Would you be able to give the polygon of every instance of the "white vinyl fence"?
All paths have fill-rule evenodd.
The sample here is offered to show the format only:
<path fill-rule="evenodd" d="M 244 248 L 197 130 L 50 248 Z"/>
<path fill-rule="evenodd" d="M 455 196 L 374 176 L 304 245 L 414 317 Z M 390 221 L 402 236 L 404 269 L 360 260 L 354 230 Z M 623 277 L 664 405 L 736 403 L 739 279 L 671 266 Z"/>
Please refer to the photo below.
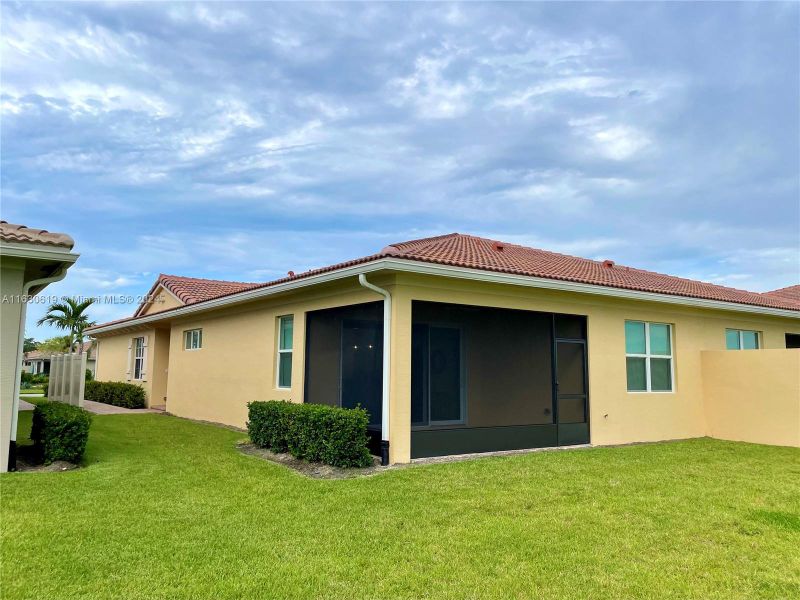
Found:
<path fill-rule="evenodd" d="M 87 353 L 67 353 L 65 354 L 55 354 L 51 356 L 48 390 L 48 400 L 62 402 L 72 405 L 82 407 L 84 403 L 85 378 Z"/>

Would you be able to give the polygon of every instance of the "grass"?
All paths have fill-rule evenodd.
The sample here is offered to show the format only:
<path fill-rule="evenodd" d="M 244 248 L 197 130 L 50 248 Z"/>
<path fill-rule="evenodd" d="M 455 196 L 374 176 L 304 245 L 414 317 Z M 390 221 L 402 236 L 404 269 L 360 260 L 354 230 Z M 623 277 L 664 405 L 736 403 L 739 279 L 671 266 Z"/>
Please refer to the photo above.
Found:
<path fill-rule="evenodd" d="M 538 453 L 394 470 L 372 477 L 338 481 L 310 480 L 275 464 L 239 454 L 233 447 L 243 434 L 158 414 L 95 416 L 84 468 L 64 473 L 13 473 L 2 476 L 2 586 L 4 599 L 21 598 L 214 598 L 781 598 L 800 597 L 800 450 L 707 440 L 561 452 Z M 30 411 L 19 419 L 23 433 L 30 427 Z"/>
<path fill-rule="evenodd" d="M 45 389 L 41 386 L 32 386 L 34 387 L 26 388 L 21 388 L 20 391 L 21 394 L 43 394 L 44 390 Z"/>

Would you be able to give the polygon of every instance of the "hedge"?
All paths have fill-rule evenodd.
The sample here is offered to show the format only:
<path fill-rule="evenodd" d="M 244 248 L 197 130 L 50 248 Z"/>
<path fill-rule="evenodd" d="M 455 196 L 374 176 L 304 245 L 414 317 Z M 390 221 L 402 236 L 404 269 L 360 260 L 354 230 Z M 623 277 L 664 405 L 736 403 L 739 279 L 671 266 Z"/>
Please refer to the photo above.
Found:
<path fill-rule="evenodd" d="M 83 455 L 86 447 L 91 421 L 91 415 L 86 411 L 78 407 L 58 402 L 42 401 L 35 406 L 32 422 L 31 437 L 34 443 L 34 450 L 39 461 L 48 464 L 60 460 L 78 463 Z"/>
<path fill-rule="evenodd" d="M 282 401 L 252 402 L 248 404 L 249 418 L 247 425 L 250 438 L 255 445 L 278 452 L 288 452 L 297 458 L 324 463 L 339 467 L 364 467 L 373 463 L 367 444 L 368 412 L 361 408 L 347 409 L 317 404 L 300 404 Z"/>
<path fill-rule="evenodd" d="M 127 408 L 144 408 L 146 403 L 146 397 L 144 389 L 136 385 L 121 382 L 91 381 L 87 381 L 85 385 L 84 398 L 87 400 L 104 403 Z"/>

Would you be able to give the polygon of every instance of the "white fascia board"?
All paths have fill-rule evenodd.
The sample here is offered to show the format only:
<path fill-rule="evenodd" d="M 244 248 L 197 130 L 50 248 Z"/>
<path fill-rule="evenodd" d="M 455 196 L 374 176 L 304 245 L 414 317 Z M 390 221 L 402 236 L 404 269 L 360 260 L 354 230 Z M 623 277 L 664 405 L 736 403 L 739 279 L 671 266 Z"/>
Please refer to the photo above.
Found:
<path fill-rule="evenodd" d="M 693 307 L 741 312 L 800 319 L 800 311 L 796 311 L 714 300 L 618 288 L 605 286 L 511 274 L 493 272 L 476 269 L 392 259 L 385 259 L 387 268 L 394 270 L 480 281 L 581 293 L 637 300 L 674 304 Z"/>
<path fill-rule="evenodd" d="M 0 255 L 4 256 L 47 261 L 57 261 L 67 263 L 74 263 L 79 258 L 79 254 L 70 252 L 68 248 L 60 248 L 52 246 L 35 244 L 16 244 L 4 242 L 0 244 Z"/>
<path fill-rule="evenodd" d="M 301 289 L 319 284 L 382 270 L 412 273 L 544 289 L 549 289 L 596 295 L 693 307 L 782 317 L 800 320 L 800 311 L 796 311 L 713 300 L 648 292 L 566 281 L 495 272 L 395 258 L 384 258 L 373 261 L 274 285 L 238 293 L 233 295 L 142 317 L 116 324 L 91 329 L 88 334 L 99 334 L 205 311 L 267 297 L 284 292 Z"/>

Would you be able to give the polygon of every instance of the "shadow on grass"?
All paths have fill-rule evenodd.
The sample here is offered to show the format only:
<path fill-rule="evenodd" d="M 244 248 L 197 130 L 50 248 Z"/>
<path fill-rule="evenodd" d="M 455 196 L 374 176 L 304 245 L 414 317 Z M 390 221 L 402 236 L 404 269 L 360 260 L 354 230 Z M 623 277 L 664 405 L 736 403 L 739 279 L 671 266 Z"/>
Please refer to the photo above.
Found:
<path fill-rule="evenodd" d="M 800 515 L 781 511 L 756 510 L 751 512 L 751 518 L 756 521 L 790 531 L 800 533 Z"/>

